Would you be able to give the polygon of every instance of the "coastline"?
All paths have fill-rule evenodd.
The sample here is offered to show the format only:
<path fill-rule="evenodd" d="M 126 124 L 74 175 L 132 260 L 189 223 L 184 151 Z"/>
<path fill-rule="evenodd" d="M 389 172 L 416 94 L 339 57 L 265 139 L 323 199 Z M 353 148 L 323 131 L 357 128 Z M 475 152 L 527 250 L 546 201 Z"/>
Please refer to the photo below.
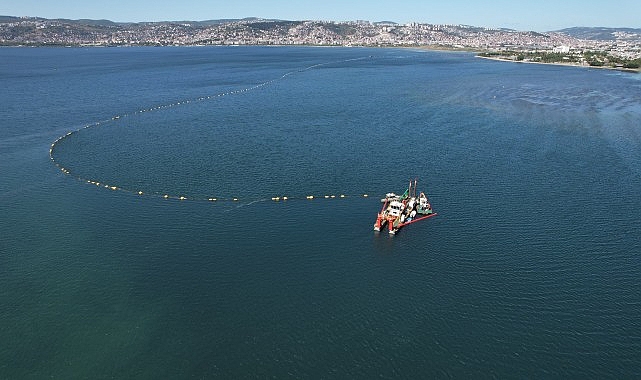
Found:
<path fill-rule="evenodd" d="M 277 47 L 290 47 L 294 46 L 307 47 L 348 48 L 414 49 L 418 50 L 448 52 L 474 53 L 476 58 L 521 64 L 533 64 L 548 65 L 594 69 L 603 69 L 635 74 L 641 74 L 641 67 L 636 69 L 632 68 L 605 66 L 594 66 L 573 62 L 539 62 L 527 60 L 518 60 L 507 58 L 504 56 L 486 56 L 480 55 L 484 52 L 474 48 L 437 45 L 418 45 L 414 46 L 408 45 L 353 45 L 349 44 L 345 45 L 321 44 L 219 44 L 165 45 L 151 44 L 147 45 L 125 44 L 104 45 L 62 44 L 39 44 L 33 45 L 29 44 L 7 45 L 0 44 L 0 48 L 107 48 L 136 47 L 194 47 L 217 46 L 229 47 L 252 46 Z"/>
<path fill-rule="evenodd" d="M 620 67 L 602 66 L 593 66 L 582 64 L 575 63 L 557 62 L 548 62 L 522 61 L 518 61 L 511 59 L 506 58 L 499 56 L 494 56 L 490 57 L 477 54 L 475 57 L 485 59 L 497 61 L 513 63 L 520 64 L 530 64 L 549 65 L 571 67 L 583 68 L 592 69 L 602 69 L 618 71 L 630 73 L 635 74 L 641 74 L 641 69 L 633 69 Z"/>

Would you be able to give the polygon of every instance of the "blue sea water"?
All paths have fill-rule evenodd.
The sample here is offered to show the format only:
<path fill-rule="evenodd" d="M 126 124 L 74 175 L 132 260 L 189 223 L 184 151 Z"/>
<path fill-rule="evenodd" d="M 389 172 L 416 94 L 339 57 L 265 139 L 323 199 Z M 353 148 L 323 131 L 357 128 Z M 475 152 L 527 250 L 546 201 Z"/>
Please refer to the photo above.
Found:
<path fill-rule="evenodd" d="M 168 48 L 2 48 L 0 56 L 0 378 L 633 378 L 641 375 L 641 83 L 640 75 L 606 70 L 496 62 L 475 58 L 473 54 L 389 49 L 284 47 L 176 47 Z M 439 216 L 404 228 L 396 237 L 371 231 L 383 194 L 403 191 L 409 178 L 418 178 Z M 273 196 L 290 196 L 287 202 L 271 202 Z"/>

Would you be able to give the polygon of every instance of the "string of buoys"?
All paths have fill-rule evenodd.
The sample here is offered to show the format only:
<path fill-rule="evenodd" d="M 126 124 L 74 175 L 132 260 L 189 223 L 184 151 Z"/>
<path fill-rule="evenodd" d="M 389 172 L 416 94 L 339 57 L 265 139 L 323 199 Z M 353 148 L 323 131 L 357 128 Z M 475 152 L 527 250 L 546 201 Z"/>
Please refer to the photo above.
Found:
<path fill-rule="evenodd" d="M 49 149 L 49 157 L 56 167 L 64 174 L 91 185 L 113 191 L 125 192 L 140 196 L 153 196 L 168 200 L 220 202 L 240 202 L 240 197 L 194 197 L 186 195 L 172 195 L 168 193 L 148 192 L 141 190 L 135 190 L 112 184 L 107 184 L 101 181 L 83 177 L 73 173 L 55 158 L 55 151 L 60 143 L 78 133 L 90 128 L 94 128 L 118 121 L 132 114 L 119 114 L 105 120 L 98 121 L 68 132 L 54 140 Z M 287 72 L 279 77 L 245 88 L 212 95 L 179 101 L 173 103 L 155 106 L 138 110 L 135 114 L 158 111 L 178 106 L 215 99 L 220 97 L 239 94 L 258 89 L 284 79 L 291 75 L 311 70 L 320 67 L 340 63 L 363 60 L 372 57 L 370 56 L 316 64 L 297 70 Z M 243 199 L 253 201 L 272 201 L 277 202 L 301 199 L 305 200 L 324 199 L 343 199 L 351 197 L 360 197 L 367 198 L 369 194 L 337 194 L 326 194 L 320 195 L 309 194 L 300 196 L 281 195 L 262 199 Z"/>

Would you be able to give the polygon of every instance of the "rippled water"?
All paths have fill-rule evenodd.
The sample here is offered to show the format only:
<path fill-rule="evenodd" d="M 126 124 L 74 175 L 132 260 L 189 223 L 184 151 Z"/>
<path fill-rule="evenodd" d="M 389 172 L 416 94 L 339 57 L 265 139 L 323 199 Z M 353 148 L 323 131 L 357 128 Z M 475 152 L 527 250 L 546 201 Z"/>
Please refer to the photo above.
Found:
<path fill-rule="evenodd" d="M 0 378 L 87 378 L 402 377 L 633 377 L 641 372 L 640 280 L 641 84 L 638 75 L 602 70 L 503 63 L 477 59 L 470 54 L 383 49 L 244 48 L 0 49 L 1 100 L 0 191 Z M 417 177 L 440 216 L 409 226 L 394 237 L 371 232 L 381 194 L 404 190 L 407 179 Z M 54 159 L 71 174 L 65 175 L 49 159 L 50 144 L 70 131 L 72 135 L 55 143 Z M 127 190 L 114 191 L 86 183 L 87 179 Z M 268 199 L 284 194 L 294 199 L 277 203 Z M 185 196 L 188 200 L 162 199 L 163 195 Z M 228 200 L 207 203 L 209 196 Z"/>

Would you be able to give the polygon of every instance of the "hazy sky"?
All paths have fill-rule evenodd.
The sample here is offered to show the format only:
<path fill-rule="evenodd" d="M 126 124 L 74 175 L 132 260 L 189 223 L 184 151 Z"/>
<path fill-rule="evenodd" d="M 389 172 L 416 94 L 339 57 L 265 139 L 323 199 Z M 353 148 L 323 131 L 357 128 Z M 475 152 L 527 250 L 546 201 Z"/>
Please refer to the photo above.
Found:
<path fill-rule="evenodd" d="M 574 26 L 641 27 L 641 0 L 619 0 L 614 2 L 586 0 L 540 0 L 536 1 L 500 0 L 487 1 L 459 0 L 285 0 L 277 1 L 255 0 L 184 0 L 178 1 L 156 0 L 0 0 L 0 15 L 17 16 L 35 16 L 49 18 L 88 19 L 106 19 L 123 22 L 192 20 L 197 21 L 213 19 L 255 17 L 294 20 L 327 20 L 338 21 L 355 20 L 435 23 L 440 24 L 464 24 L 489 27 L 505 27 L 520 30 L 548 31 Z"/>

